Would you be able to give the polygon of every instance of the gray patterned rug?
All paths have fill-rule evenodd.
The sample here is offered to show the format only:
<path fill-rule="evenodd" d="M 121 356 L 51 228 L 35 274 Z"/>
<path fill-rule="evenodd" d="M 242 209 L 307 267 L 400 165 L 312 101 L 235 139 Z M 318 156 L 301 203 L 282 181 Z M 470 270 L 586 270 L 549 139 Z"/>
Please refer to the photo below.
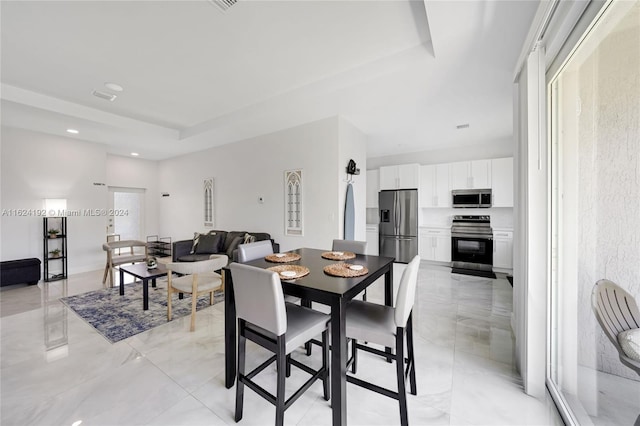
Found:
<path fill-rule="evenodd" d="M 60 298 L 60 301 L 73 311 L 112 343 L 122 340 L 160 325 L 167 323 L 167 303 L 166 282 L 158 282 L 158 287 L 154 288 L 149 285 L 149 309 L 144 311 L 142 305 L 142 284 L 138 282 L 133 284 L 126 284 L 124 295 L 120 296 L 118 287 L 98 290 L 82 294 Z M 181 301 L 175 293 L 172 300 L 172 316 L 174 320 L 191 314 L 191 295 L 185 294 Z M 197 311 L 209 306 L 209 295 L 203 295 L 198 298 Z M 214 304 L 224 300 L 224 292 L 215 292 L 214 297 Z"/>

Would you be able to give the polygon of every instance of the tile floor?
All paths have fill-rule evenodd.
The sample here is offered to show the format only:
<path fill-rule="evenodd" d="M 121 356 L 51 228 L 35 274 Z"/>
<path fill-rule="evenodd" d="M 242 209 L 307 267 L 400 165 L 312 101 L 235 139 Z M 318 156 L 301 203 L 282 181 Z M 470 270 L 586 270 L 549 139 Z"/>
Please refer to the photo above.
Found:
<path fill-rule="evenodd" d="M 27 287 L 10 288 L 0 292 L 1 325 L 0 420 L 1 425 L 233 425 L 235 391 L 224 388 L 223 303 L 198 312 L 195 332 L 189 333 L 189 317 L 179 319 L 115 344 L 110 343 L 58 301 L 59 297 L 101 288 L 102 270 L 72 276 L 67 280 Z M 510 329 L 512 290 L 506 279 L 489 279 L 451 274 L 448 268 L 429 266 L 423 262 L 419 276 L 418 293 L 414 316 L 418 395 L 408 397 L 410 424 L 418 425 L 562 425 L 551 399 L 538 400 L 523 393 L 521 379 L 514 367 L 513 338 Z M 397 402 L 348 383 L 348 424 L 353 425 L 391 425 L 400 423 Z M 285 413 L 285 423 L 300 425 L 329 425 L 331 421 L 330 405 L 322 397 L 321 383 L 317 382 Z M 272 424 L 275 418 L 274 408 L 250 390 L 246 390 L 244 417 L 240 424 L 249 425 Z M 392 365 L 363 352 L 358 370 L 362 377 L 393 388 L 395 369 Z M 247 368 L 257 365 L 265 356 L 264 351 L 248 342 Z M 288 389 L 293 389 L 309 377 L 293 368 Z M 260 379 L 271 390 L 275 371 L 267 368 Z M 369 293 L 370 299 L 380 298 L 383 287 L 376 284 Z M 310 359 L 300 353 L 293 356 L 312 363 L 319 363 L 319 350 Z M 63 344 L 52 350 L 47 346 Z"/>

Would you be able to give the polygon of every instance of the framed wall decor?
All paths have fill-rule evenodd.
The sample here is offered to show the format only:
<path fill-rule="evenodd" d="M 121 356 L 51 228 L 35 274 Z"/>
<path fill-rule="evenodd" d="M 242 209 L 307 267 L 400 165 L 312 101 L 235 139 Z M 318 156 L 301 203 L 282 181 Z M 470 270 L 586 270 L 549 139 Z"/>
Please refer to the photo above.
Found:
<path fill-rule="evenodd" d="M 285 213 L 285 235 L 298 236 L 303 236 L 303 188 L 302 169 L 284 171 L 284 197 L 285 203 L 284 207 Z"/>
<path fill-rule="evenodd" d="M 203 187 L 204 211 L 204 227 L 214 227 L 214 178 L 208 178 L 204 180 Z"/>

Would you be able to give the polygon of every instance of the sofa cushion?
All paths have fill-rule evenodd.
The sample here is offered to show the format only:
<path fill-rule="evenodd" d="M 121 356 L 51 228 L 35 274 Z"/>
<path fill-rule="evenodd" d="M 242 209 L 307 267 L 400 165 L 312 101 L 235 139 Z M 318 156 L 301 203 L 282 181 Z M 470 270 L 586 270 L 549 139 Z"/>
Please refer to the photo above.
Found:
<path fill-rule="evenodd" d="M 242 235 L 237 235 L 231 242 L 225 253 L 231 259 L 233 259 L 233 251 L 238 248 L 237 247 L 238 245 L 242 243 L 244 239 Z"/>
<path fill-rule="evenodd" d="M 209 234 L 205 235 L 200 235 L 198 243 L 195 249 L 195 254 L 209 254 L 218 253 L 221 245 L 223 241 L 222 235 L 218 234 Z"/>
<path fill-rule="evenodd" d="M 226 233 L 224 245 L 221 251 L 226 252 L 224 253 L 228 252 L 229 248 L 236 237 L 240 237 L 241 239 L 241 243 L 244 236 L 246 233 L 246 231 L 231 231 Z"/>
<path fill-rule="evenodd" d="M 207 260 L 210 258 L 210 254 L 192 254 L 188 255 L 182 256 L 177 259 L 180 262 L 193 262 Z"/>
<path fill-rule="evenodd" d="M 256 241 L 270 240 L 271 238 L 270 234 L 266 233 L 250 233 L 250 235 L 254 236 Z"/>
<path fill-rule="evenodd" d="M 253 235 L 249 233 L 245 233 L 244 237 L 243 238 L 243 244 L 249 244 L 255 242 L 256 242 L 256 237 Z"/>
<path fill-rule="evenodd" d="M 210 235 L 216 235 L 221 234 L 223 241 L 226 233 L 227 232 L 215 230 L 212 230 L 205 233 L 194 232 L 192 247 L 190 253 L 194 255 L 197 251 L 197 245 L 199 244 L 200 238 L 201 236 Z"/>

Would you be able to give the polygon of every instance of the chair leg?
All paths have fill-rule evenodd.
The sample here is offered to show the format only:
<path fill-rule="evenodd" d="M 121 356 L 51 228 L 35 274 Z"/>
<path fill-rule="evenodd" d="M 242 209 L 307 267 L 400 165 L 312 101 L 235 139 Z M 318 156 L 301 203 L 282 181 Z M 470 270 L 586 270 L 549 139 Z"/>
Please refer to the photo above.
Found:
<path fill-rule="evenodd" d="M 191 317 L 190 330 L 192 333 L 195 329 L 196 312 L 197 300 L 197 295 L 196 293 L 192 293 L 192 302 Z"/>
<path fill-rule="evenodd" d="M 278 346 L 276 359 L 277 375 L 276 404 L 276 420 L 275 422 L 276 426 L 281 426 L 284 424 L 285 400 L 285 382 L 287 358 L 284 335 L 282 335 L 277 337 L 277 344 Z"/>
<path fill-rule="evenodd" d="M 396 337 L 396 363 L 397 375 L 398 397 L 400 411 L 401 425 L 406 426 L 408 425 L 408 417 L 406 393 L 406 386 L 404 372 L 404 332 L 399 326 Z"/>
<path fill-rule="evenodd" d="M 328 330 L 325 330 L 322 334 L 322 368 L 324 369 L 323 382 L 323 394 L 325 400 L 328 401 L 330 400 L 330 383 L 329 360 L 329 351 Z"/>
<path fill-rule="evenodd" d="M 114 287 L 113 272 L 113 267 L 110 267 L 109 270 L 109 276 L 110 284 L 110 288 L 112 288 Z M 120 283 L 120 285 L 123 285 L 123 283 Z"/>
<path fill-rule="evenodd" d="M 168 297 L 167 302 L 167 321 L 171 321 L 172 317 L 172 293 L 171 288 L 168 288 L 167 293 Z"/>
<path fill-rule="evenodd" d="M 410 391 L 412 395 L 417 395 L 416 375 L 415 370 L 415 362 L 414 349 L 413 338 L 412 319 L 412 315 L 410 315 L 407 322 L 406 328 L 407 350 L 407 355 L 409 362 L 409 371 Z"/>
<path fill-rule="evenodd" d="M 353 374 L 356 374 L 357 370 L 357 357 L 358 359 L 357 350 L 357 340 L 355 339 L 351 339 L 351 343 L 352 345 L 351 349 L 352 353 L 352 357 L 353 361 L 351 366 L 351 370 Z"/>
<path fill-rule="evenodd" d="M 214 301 L 214 291 L 211 291 L 210 293 L 210 297 L 209 304 L 212 305 L 213 305 Z"/>
<path fill-rule="evenodd" d="M 244 382 L 240 379 L 245 375 L 246 339 L 244 336 L 244 331 L 245 325 L 244 320 L 238 320 L 238 336 L 237 369 L 236 392 L 235 421 L 238 422 L 242 419 L 243 415 Z"/>
<path fill-rule="evenodd" d="M 291 354 L 288 354 L 286 357 L 286 376 L 287 378 L 290 377 L 291 373 L 291 364 L 290 362 Z"/>
<path fill-rule="evenodd" d="M 361 300 L 366 301 L 367 301 L 367 289 L 365 289 L 363 293 L 363 299 Z"/>
<path fill-rule="evenodd" d="M 107 276 L 108 274 L 109 267 L 108 262 L 105 267 L 105 269 L 103 277 L 102 284 L 105 285 Z"/>

